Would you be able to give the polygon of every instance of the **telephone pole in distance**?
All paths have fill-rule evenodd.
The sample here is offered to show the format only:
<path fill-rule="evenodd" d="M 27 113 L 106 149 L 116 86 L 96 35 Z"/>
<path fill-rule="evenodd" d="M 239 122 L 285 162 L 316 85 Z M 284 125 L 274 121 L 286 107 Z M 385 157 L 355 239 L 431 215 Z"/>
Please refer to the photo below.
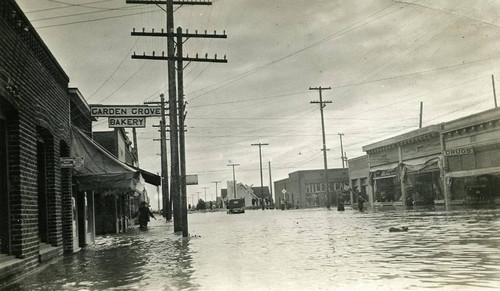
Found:
<path fill-rule="evenodd" d="M 323 147 L 322 149 L 324 158 L 325 178 L 325 182 L 326 186 L 325 190 L 326 196 L 326 205 L 327 209 L 330 209 L 331 205 L 331 199 L 328 187 L 328 174 L 327 155 L 325 131 L 324 120 L 323 108 L 325 107 L 327 103 L 331 103 L 333 102 L 329 100 L 327 101 L 323 101 L 322 96 L 322 91 L 325 90 L 331 90 L 331 87 L 310 87 L 309 90 L 312 90 L 319 91 L 319 101 L 312 101 L 309 103 L 314 104 L 319 104 L 320 106 L 321 119 L 322 131 Z"/>
<path fill-rule="evenodd" d="M 235 166 L 239 166 L 241 164 L 236 164 L 232 163 L 227 165 L 228 166 L 232 166 L 233 176 L 234 196 L 235 199 L 236 197 L 236 187 L 235 170 Z"/>
<path fill-rule="evenodd" d="M 260 169 L 260 173 L 261 189 L 261 202 L 262 210 L 264 210 L 264 200 L 263 181 L 263 177 L 262 164 L 262 160 L 261 147 L 263 146 L 270 145 L 267 143 L 258 143 L 254 144 L 251 144 L 251 146 L 258 146 L 259 148 Z"/>

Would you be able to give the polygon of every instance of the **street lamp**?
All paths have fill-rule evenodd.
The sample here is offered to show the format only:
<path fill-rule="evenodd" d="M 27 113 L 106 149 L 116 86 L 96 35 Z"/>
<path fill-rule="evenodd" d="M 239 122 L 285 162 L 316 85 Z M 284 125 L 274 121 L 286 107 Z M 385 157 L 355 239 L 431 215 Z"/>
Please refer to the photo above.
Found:
<path fill-rule="evenodd" d="M 233 164 L 229 164 L 226 166 L 232 166 L 233 170 L 233 175 L 234 191 L 234 198 L 236 198 L 236 187 L 235 172 L 235 166 L 239 166 L 241 164 L 237 164 L 231 163 Z"/>
<path fill-rule="evenodd" d="M 255 144 L 251 144 L 251 146 L 259 146 L 259 150 L 260 166 L 260 171 L 261 189 L 261 200 L 262 210 L 264 210 L 264 200 L 263 183 L 262 165 L 262 163 L 261 146 L 270 145 L 266 143 L 259 143 Z"/>

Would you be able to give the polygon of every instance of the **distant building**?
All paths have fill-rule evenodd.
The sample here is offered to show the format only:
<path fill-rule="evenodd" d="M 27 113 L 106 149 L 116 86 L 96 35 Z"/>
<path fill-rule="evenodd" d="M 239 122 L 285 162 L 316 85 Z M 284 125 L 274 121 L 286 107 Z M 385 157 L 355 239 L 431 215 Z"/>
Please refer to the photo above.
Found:
<path fill-rule="evenodd" d="M 275 195 L 274 199 L 277 206 L 283 202 L 302 208 L 309 207 L 318 207 L 326 205 L 325 170 L 303 170 L 290 173 L 288 178 L 280 180 L 274 182 L 274 187 Z M 342 168 L 336 168 L 334 169 L 328 169 L 328 176 L 329 192 L 332 198 L 332 205 L 336 205 L 337 199 L 343 197 L 343 193 L 349 184 L 348 169 Z M 344 199 L 348 204 L 351 200 L 347 194 Z"/>
<path fill-rule="evenodd" d="M 369 183 L 370 173 L 368 163 L 368 155 L 363 156 L 347 160 L 349 163 L 349 185 L 352 190 L 349 194 L 350 200 L 353 204 L 357 204 L 357 194 L 360 193 L 369 206 L 373 205 L 373 199 L 372 188 Z"/>

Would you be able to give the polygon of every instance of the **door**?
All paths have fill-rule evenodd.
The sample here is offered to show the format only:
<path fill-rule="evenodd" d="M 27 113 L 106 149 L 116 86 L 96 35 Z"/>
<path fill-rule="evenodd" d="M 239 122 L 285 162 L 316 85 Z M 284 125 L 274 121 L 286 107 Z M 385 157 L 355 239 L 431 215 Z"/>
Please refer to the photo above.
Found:
<path fill-rule="evenodd" d="M 9 217 L 10 209 L 9 205 L 8 172 L 8 165 L 7 136 L 6 121 L 0 117 L 0 253 L 10 254 L 10 221 Z"/>
<path fill-rule="evenodd" d="M 38 182 L 38 221 L 39 233 L 40 241 L 44 243 L 49 243 L 48 213 L 47 196 L 47 182 L 46 178 L 47 174 L 46 163 L 46 154 L 45 145 L 43 141 L 39 140 L 37 143 L 37 160 Z"/>

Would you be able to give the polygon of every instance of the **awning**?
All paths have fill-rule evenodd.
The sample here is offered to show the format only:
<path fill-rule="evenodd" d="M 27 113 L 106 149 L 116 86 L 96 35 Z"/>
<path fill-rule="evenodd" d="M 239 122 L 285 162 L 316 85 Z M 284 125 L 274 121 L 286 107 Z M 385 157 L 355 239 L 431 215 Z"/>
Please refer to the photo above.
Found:
<path fill-rule="evenodd" d="M 475 169 L 458 171 L 450 172 L 445 174 L 446 177 L 453 178 L 467 177 L 472 176 L 476 176 L 488 174 L 496 174 L 500 173 L 500 167 L 489 167 L 491 168 L 487 168 Z"/>
<path fill-rule="evenodd" d="M 72 131 L 71 157 L 82 157 L 84 162 L 84 167 L 73 167 L 73 175 L 80 191 L 104 191 L 109 190 L 124 191 L 137 191 L 142 192 L 144 189 L 144 180 L 141 175 L 141 172 L 120 161 L 110 154 L 103 148 L 92 140 L 78 128 L 73 126 Z"/>
<path fill-rule="evenodd" d="M 393 170 L 397 168 L 399 164 L 399 162 L 393 162 L 395 163 L 391 163 L 383 165 L 378 166 L 370 167 L 370 172 L 383 171 L 388 171 Z"/>
<path fill-rule="evenodd" d="M 420 171 L 424 169 L 429 166 L 437 164 L 440 168 L 440 162 L 441 160 L 439 155 L 435 155 L 431 156 L 423 157 L 420 158 L 404 161 L 403 162 L 405 169 L 409 172 L 413 172 Z"/>
<path fill-rule="evenodd" d="M 135 167 L 133 168 L 140 172 L 146 183 L 156 186 L 160 186 L 161 184 L 161 176 L 157 175 L 142 169 Z"/>

